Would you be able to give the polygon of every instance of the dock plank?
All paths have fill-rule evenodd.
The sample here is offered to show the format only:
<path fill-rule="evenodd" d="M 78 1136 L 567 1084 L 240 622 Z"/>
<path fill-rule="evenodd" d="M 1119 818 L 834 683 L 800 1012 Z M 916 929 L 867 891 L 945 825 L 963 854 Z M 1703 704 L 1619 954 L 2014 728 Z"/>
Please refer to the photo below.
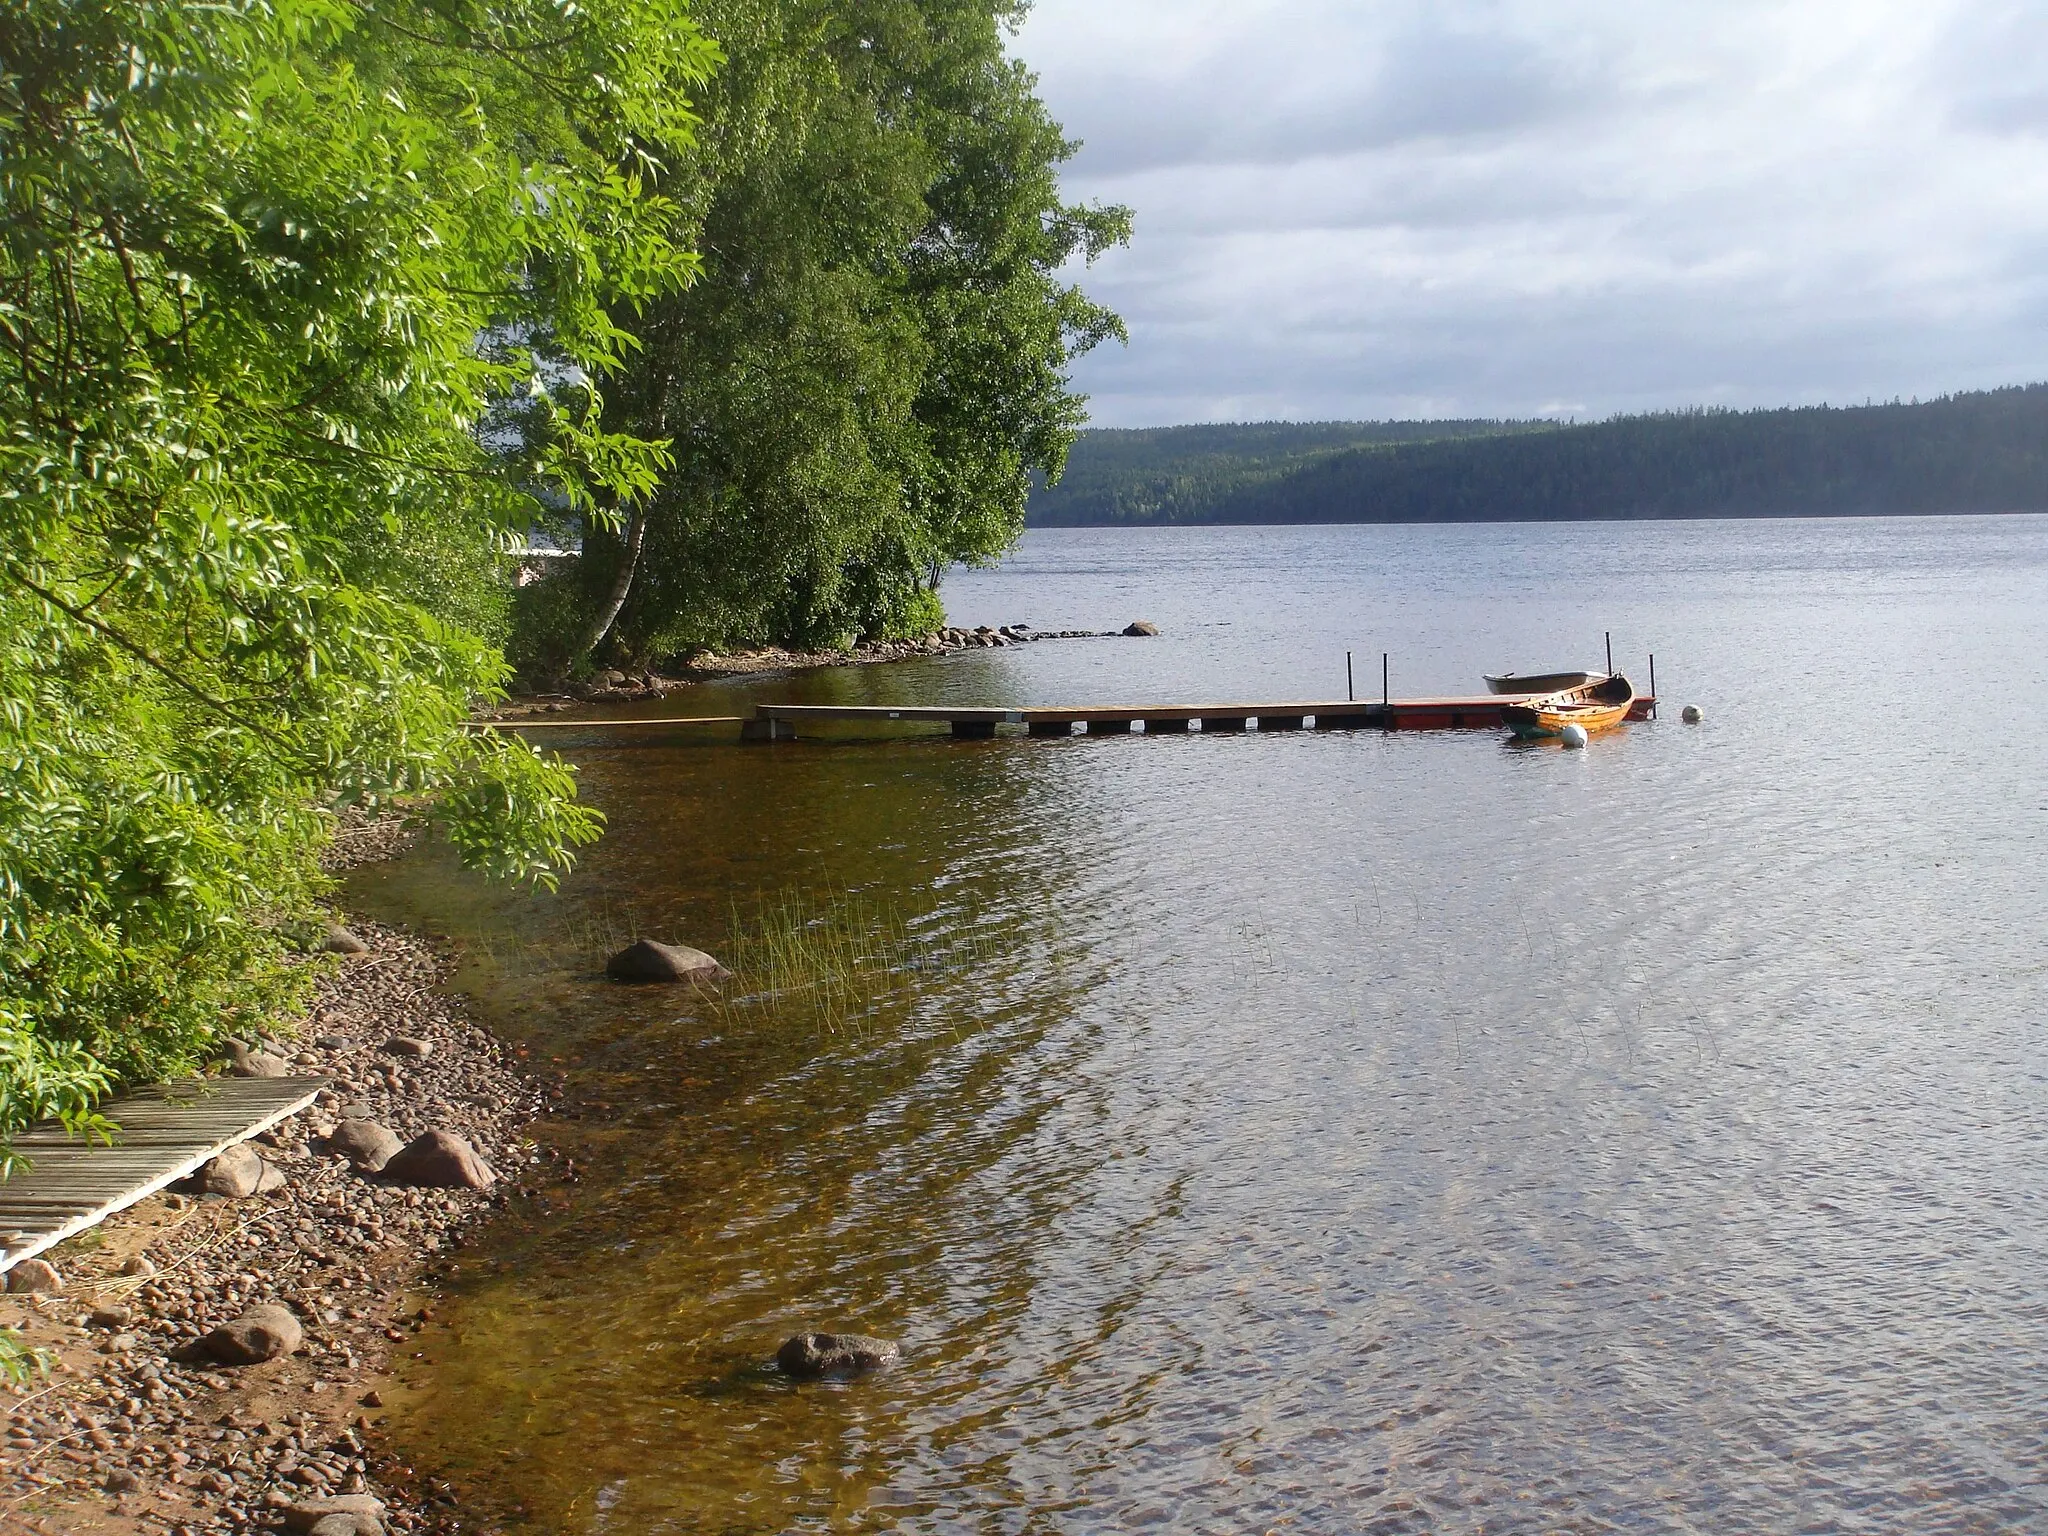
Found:
<path fill-rule="evenodd" d="M 309 1106 L 330 1080 L 324 1077 L 289 1078 L 209 1079 L 144 1087 L 102 1104 L 101 1112 L 120 1126 L 113 1147 L 90 1145 L 67 1136 L 59 1125 L 36 1126 L 16 1138 L 14 1145 L 33 1167 L 0 1184 L 0 1273 L 196 1171 L 220 1152 L 267 1129 Z"/>

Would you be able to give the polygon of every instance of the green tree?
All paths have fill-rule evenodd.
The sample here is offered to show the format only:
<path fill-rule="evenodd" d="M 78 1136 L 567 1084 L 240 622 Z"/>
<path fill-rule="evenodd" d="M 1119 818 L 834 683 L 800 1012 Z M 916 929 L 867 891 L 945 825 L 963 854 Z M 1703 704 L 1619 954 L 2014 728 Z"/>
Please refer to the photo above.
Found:
<path fill-rule="evenodd" d="M 49 1113 L 82 1125 L 108 1082 L 187 1069 L 220 1034 L 285 1003 L 306 973 L 289 955 L 323 888 L 315 864 L 334 808 L 432 794 L 440 822 L 470 862 L 496 875 L 548 882 L 596 828 L 563 764 L 463 724 L 473 703 L 502 689 L 502 656 L 462 622 L 491 624 L 493 543 L 532 523 L 541 493 L 570 508 L 625 505 L 652 486 L 665 461 L 658 443 L 606 427 L 595 385 L 626 356 L 631 308 L 682 286 L 696 269 L 653 182 L 689 145 L 688 94 L 717 61 L 678 0 L 228 0 L 16 0 L 0 13 L 0 1032 L 0 1136 Z M 494 405 L 520 400 L 515 434 L 480 432 Z"/>
<path fill-rule="evenodd" d="M 1073 207 L 1061 200 L 1056 172 L 1074 148 L 1035 97 L 1033 77 L 1006 54 L 1005 35 L 1023 9 L 1004 0 L 705 0 L 697 14 L 731 61 L 698 101 L 703 121 L 675 234 L 705 253 L 703 280 L 652 305 L 639 329 L 645 343 L 607 394 L 607 419 L 617 430 L 669 442 L 672 461 L 647 503 L 617 533 L 586 514 L 564 520 L 585 554 L 556 590 L 530 592 L 531 612 L 555 614 L 555 629 L 526 641 L 535 662 L 561 664 L 605 638 L 628 659 L 742 641 L 808 643 L 929 631 L 941 621 L 937 579 L 952 562 L 993 560 L 1018 536 L 1032 471 L 1055 477 L 1084 412 L 1066 377 L 1071 358 L 1122 330 L 1118 320 L 1060 277 L 1070 259 L 1090 260 L 1129 234 L 1123 209 Z"/>

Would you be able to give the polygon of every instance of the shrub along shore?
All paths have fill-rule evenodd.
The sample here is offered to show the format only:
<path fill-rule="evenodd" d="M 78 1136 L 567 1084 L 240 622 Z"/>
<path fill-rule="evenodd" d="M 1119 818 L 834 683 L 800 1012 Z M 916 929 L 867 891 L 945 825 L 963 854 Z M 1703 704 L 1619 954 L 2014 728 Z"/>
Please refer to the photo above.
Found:
<path fill-rule="evenodd" d="M 47 1255 L 58 1289 L 0 1298 L 0 1319 L 53 1358 L 50 1372 L 6 1397 L 8 1451 L 0 1477 L 0 1530 L 225 1535 L 260 1529 L 424 1533 L 474 1528 L 444 1489 L 417 1477 L 385 1449 L 380 1427 L 393 1364 L 432 1341 L 438 1255 L 463 1244 L 473 1222 L 574 1175 L 522 1134 L 553 1094 L 443 989 L 450 958 L 421 937 L 367 925 L 357 929 L 367 948 L 320 979 L 300 1035 L 261 1043 L 295 1072 L 333 1077 L 313 1108 L 244 1145 L 271 1171 L 260 1192 L 238 1193 L 258 1170 L 223 1167 L 130 1208 Z M 487 1164 L 484 1189 L 424 1187 L 376 1170 L 365 1123 L 391 1132 L 385 1150 L 437 1131 L 459 1137 Z M 224 1348 L 213 1331 L 282 1306 L 286 1314 L 253 1349 Z M 276 1358 L 230 1363 L 280 1344 Z M 380 852 L 375 832 L 359 845 Z"/>

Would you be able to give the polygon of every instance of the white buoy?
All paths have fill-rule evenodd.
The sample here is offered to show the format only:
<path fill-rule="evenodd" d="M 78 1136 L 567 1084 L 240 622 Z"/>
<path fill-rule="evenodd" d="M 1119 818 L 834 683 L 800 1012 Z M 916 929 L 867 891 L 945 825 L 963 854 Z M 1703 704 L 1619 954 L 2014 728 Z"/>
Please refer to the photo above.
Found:
<path fill-rule="evenodd" d="M 1703 716 L 1702 710 L 1697 705 L 1686 705 L 1681 712 L 1681 718 L 1684 723 L 1695 725 L 1701 723 Z"/>
<path fill-rule="evenodd" d="M 1561 728 L 1560 737 L 1563 746 L 1567 748 L 1583 748 L 1588 745 L 1589 737 L 1584 727 L 1576 723 L 1567 723 Z"/>

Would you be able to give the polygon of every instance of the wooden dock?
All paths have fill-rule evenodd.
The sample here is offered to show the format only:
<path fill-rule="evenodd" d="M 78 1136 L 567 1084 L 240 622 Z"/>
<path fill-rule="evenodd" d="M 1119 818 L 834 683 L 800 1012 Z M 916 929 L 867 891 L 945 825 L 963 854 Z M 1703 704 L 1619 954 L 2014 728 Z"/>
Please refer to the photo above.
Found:
<path fill-rule="evenodd" d="M 141 1088 L 101 1105 L 101 1112 L 120 1127 L 111 1147 L 71 1139 L 59 1124 L 40 1125 L 16 1137 L 13 1148 L 33 1166 L 0 1184 L 0 1272 L 43 1251 L 194 1172 L 219 1153 L 306 1108 L 329 1082 L 325 1077 L 200 1079 Z"/>
<path fill-rule="evenodd" d="M 754 719 L 741 728 L 744 739 L 758 741 L 796 740 L 804 727 L 825 724 L 925 724 L 946 726 L 954 737 L 968 739 L 991 739 L 1003 725 L 1020 727 L 1031 736 L 1062 737 L 1082 731 L 1088 734 L 1181 734 L 1198 727 L 1203 733 L 1315 729 L 1452 730 L 1504 728 L 1503 709 L 1535 695 L 1487 695 L 1372 701 L 1305 701 L 1249 703 L 997 707 L 977 706 L 880 706 L 761 704 Z M 1649 719 L 1656 700 L 1640 696 L 1631 708 L 1630 720 Z"/>

